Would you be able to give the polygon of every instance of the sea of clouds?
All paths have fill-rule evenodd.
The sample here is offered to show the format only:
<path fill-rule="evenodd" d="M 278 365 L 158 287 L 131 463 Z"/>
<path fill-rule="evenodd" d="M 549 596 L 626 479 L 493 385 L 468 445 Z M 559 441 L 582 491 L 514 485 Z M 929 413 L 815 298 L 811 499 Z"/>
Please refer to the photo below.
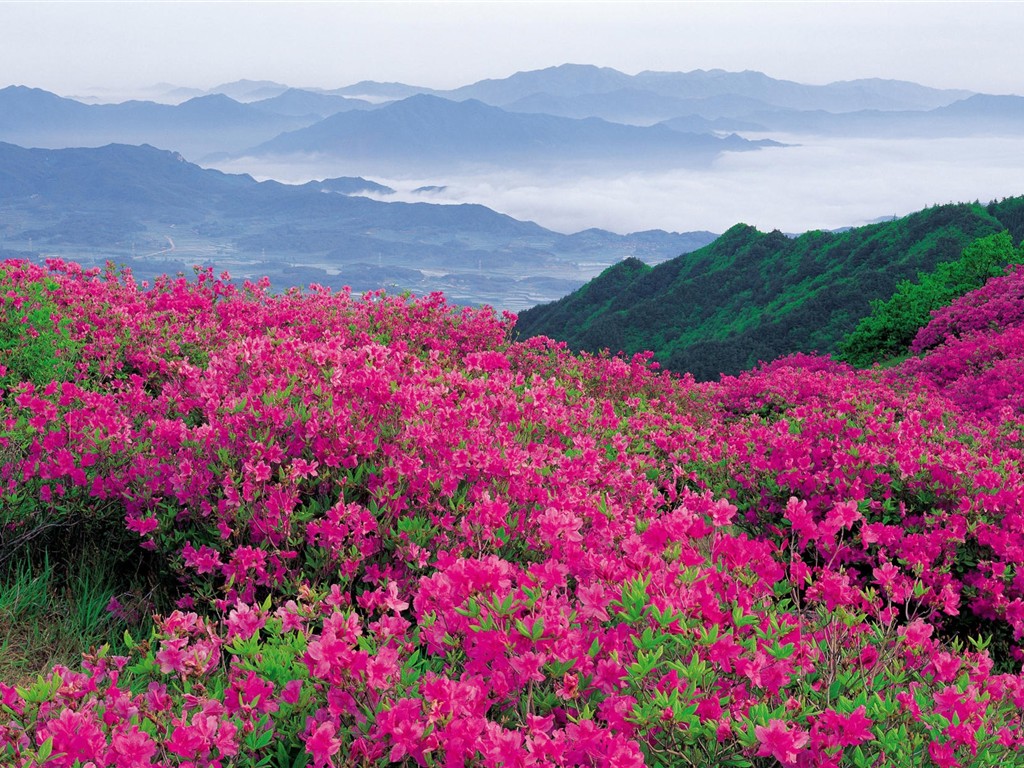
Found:
<path fill-rule="evenodd" d="M 215 165 L 220 170 L 291 183 L 356 174 L 394 188 L 394 194 L 372 196 L 380 200 L 447 204 L 478 203 L 521 220 L 529 220 L 565 234 L 595 227 L 621 233 L 653 229 L 681 232 L 699 230 L 721 232 L 738 222 L 791 233 L 855 226 L 948 202 L 985 201 L 1024 194 L 1024 146 L 1017 137 L 922 139 L 845 139 L 771 135 L 789 146 L 739 153 L 725 153 L 707 168 L 627 173 L 537 173 L 505 169 L 411 177 L 374 174 L 371 166 L 349 164 L 337 158 L 271 161 L 243 158 Z M 442 188 L 429 191 L 413 191 L 425 186 Z"/>

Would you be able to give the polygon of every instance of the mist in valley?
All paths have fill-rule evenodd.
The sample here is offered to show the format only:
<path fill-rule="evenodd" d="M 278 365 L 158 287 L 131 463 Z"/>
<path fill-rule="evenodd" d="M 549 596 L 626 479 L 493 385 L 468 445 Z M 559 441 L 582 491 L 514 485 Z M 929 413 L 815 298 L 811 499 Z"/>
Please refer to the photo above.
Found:
<path fill-rule="evenodd" d="M 764 134 L 749 138 L 771 138 L 787 146 L 763 148 L 755 152 L 725 152 L 706 168 L 676 168 L 658 172 L 564 174 L 495 169 L 432 176 L 375 174 L 371 164 L 320 157 L 275 161 L 248 157 L 208 164 L 223 171 L 296 184 L 330 177 L 359 175 L 394 189 L 394 193 L 366 195 L 378 200 L 443 204 L 479 203 L 505 214 L 567 234 L 597 227 L 621 234 L 654 229 L 679 232 L 701 230 L 720 232 L 739 222 L 790 233 L 855 226 L 948 202 L 995 199 L 1020 193 L 1020 180 L 1024 175 L 1024 148 L 1017 137 L 921 138 L 846 138 Z"/>

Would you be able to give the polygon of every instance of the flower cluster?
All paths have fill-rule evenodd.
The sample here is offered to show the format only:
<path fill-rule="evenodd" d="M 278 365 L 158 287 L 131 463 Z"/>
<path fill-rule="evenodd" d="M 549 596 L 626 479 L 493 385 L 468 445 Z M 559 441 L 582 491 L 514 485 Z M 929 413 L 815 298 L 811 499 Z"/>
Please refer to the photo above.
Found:
<path fill-rule="evenodd" d="M 419 299 L 311 290 L 271 296 L 264 285 L 235 286 L 208 273 L 140 287 L 127 275 L 9 262 L 2 269 L 14 292 L 48 281 L 43 295 L 74 344 L 67 375 L 43 385 L 26 377 L 0 391 L 0 499 L 10 531 L 81 515 L 122 526 L 173 574 L 178 604 L 127 657 L 87 656 L 80 670 L 57 668 L 30 687 L 0 686 L 0 761 L 6 765 L 210 767 L 284 765 L 676 766 L 1011 765 L 1024 750 L 1024 686 L 1019 649 L 1024 633 L 1024 487 L 1020 444 L 987 409 L 972 408 L 924 372 L 860 372 L 821 358 L 795 356 L 713 384 L 662 374 L 648 358 L 575 355 L 551 340 L 508 341 L 513 317 L 448 306 L 438 294 Z"/>
<path fill-rule="evenodd" d="M 1024 342 L 1024 265 L 1011 265 L 1004 276 L 992 278 L 981 288 L 965 295 L 950 305 L 934 313 L 932 321 L 918 332 L 911 349 L 915 353 L 925 353 L 922 359 L 912 358 L 903 365 L 900 373 L 942 390 L 962 408 L 1005 426 L 1018 422 L 1024 411 L 1024 396 L 1018 383 L 1024 371 L 1020 351 Z"/>

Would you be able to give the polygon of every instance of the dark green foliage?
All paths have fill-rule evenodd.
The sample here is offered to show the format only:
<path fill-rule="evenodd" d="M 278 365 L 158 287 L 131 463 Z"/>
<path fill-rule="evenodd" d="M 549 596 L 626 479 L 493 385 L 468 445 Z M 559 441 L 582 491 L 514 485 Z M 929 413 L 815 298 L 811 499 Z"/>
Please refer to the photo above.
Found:
<path fill-rule="evenodd" d="M 150 613 L 156 606 L 145 568 L 133 564 L 139 557 L 120 559 L 112 556 L 105 537 L 89 538 L 86 530 L 78 530 L 74 536 L 48 529 L 39 531 L 39 535 L 26 540 L 14 551 L 0 552 L 0 678 L 7 682 L 28 682 L 57 663 L 78 666 L 82 654 L 108 644 L 112 653 L 123 654 L 127 650 L 121 640 L 126 630 L 146 633 L 151 625 Z M 171 607 L 169 602 L 159 606 L 163 611 Z"/>
<path fill-rule="evenodd" d="M 994 201 L 987 206 L 988 213 L 998 219 L 1010 233 L 1014 241 L 1019 243 L 1024 237 L 1024 197 L 1005 198 L 998 202 Z"/>
<path fill-rule="evenodd" d="M 967 246 L 959 259 L 941 264 L 932 272 L 918 274 L 916 281 L 903 280 L 889 299 L 873 301 L 871 314 L 861 320 L 854 331 L 838 345 L 843 359 L 857 366 L 866 367 L 889 358 L 905 355 L 918 330 L 929 322 L 932 311 L 947 305 L 957 298 L 982 286 L 988 278 L 1002 274 L 1006 265 L 1021 260 L 1021 251 L 1014 247 L 1010 231 L 1004 231 L 975 241 Z"/>
<path fill-rule="evenodd" d="M 649 269 L 624 261 L 563 300 L 524 311 L 517 326 L 521 337 L 544 335 L 567 342 L 572 349 L 634 353 L 649 349 L 667 369 L 692 372 L 698 379 L 715 379 L 720 373 L 735 374 L 765 360 L 796 352 L 836 353 L 843 340 L 871 310 L 871 301 L 890 298 L 901 282 L 959 258 L 966 244 L 1009 229 L 1015 240 L 1024 229 L 1024 198 L 1014 198 L 986 206 L 975 203 L 936 206 L 893 221 L 855 228 L 840 233 L 813 231 L 792 239 L 777 231 L 763 233 L 748 225 L 737 224 L 708 246 Z"/>
<path fill-rule="evenodd" d="M 577 291 L 561 300 L 544 306 L 552 311 L 545 317 L 546 325 L 550 330 L 543 333 L 554 338 L 568 340 L 574 333 L 585 338 L 593 337 L 604 342 L 598 347 L 606 347 L 616 351 L 625 347 L 625 339 L 619 329 L 618 312 L 608 312 L 614 303 L 621 304 L 622 298 L 638 280 L 651 272 L 652 268 L 638 259 L 630 257 L 609 268 Z M 520 315 L 519 330 L 524 328 L 522 320 L 525 315 Z M 539 334 L 526 332 L 527 336 Z"/>

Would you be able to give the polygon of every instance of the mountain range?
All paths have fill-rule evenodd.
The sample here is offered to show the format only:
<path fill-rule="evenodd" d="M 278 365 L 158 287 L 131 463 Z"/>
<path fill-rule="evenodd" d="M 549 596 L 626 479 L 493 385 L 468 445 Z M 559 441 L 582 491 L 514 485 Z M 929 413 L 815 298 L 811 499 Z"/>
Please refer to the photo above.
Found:
<path fill-rule="evenodd" d="M 417 94 L 429 94 L 458 101 L 470 99 L 516 111 L 533 99 L 541 98 L 569 100 L 600 96 L 646 99 L 649 105 L 661 100 L 669 107 L 667 116 L 679 116 L 673 105 L 729 95 L 747 99 L 749 104 L 797 110 L 820 110 L 846 112 L 869 109 L 880 110 L 926 110 L 945 105 L 972 95 L 971 91 L 952 89 L 936 89 L 905 81 L 878 79 L 864 79 L 812 85 L 776 79 L 757 71 L 731 72 L 719 69 L 676 72 L 644 71 L 632 76 L 612 68 L 576 64 L 565 64 L 538 70 L 519 72 L 504 78 L 483 80 L 446 91 L 399 83 L 362 82 L 334 90 L 306 89 L 323 93 L 370 100 L 376 103 L 399 100 Z M 244 101 L 252 101 L 255 94 L 265 94 L 270 87 L 282 92 L 288 87 L 279 83 L 241 81 L 216 87 L 205 93 L 222 93 Z M 590 113 L 569 116 L 597 116 Z"/>
<path fill-rule="evenodd" d="M 99 148 L 47 150 L 0 144 L 0 201 L 5 215 L 0 224 L 0 248 L 6 256 L 61 257 L 99 266 L 109 260 L 130 266 L 140 278 L 189 270 L 193 264 L 208 264 L 242 278 L 269 275 L 276 290 L 314 282 L 335 287 L 446 292 L 452 300 L 516 310 L 564 295 L 607 266 L 631 255 L 655 263 L 709 243 L 716 236 L 706 231 L 680 234 L 657 231 L 621 235 L 594 229 L 567 236 L 477 205 L 382 202 L 357 195 L 367 191 L 386 196 L 390 188 L 362 178 L 344 178 L 289 185 L 200 168 L 177 154 L 147 146 L 110 145 Z"/>
<path fill-rule="evenodd" d="M 363 82 L 335 89 L 299 89 L 268 81 L 237 81 L 205 92 L 168 86 L 152 91 L 155 98 L 191 97 L 174 105 L 137 100 L 114 104 L 87 104 L 37 89 L 13 86 L 0 90 L 0 141 L 34 147 L 56 148 L 145 143 L 180 152 L 194 162 L 229 156 L 329 155 L 362 163 L 372 174 L 375 162 L 419 170 L 450 167 L 452 163 L 518 168 L 524 163 L 613 164 L 689 165 L 707 162 L 723 152 L 759 149 L 765 136 L 733 136 L 736 132 L 852 135 L 953 136 L 1019 132 L 1024 126 L 1024 99 L 1016 96 L 996 96 L 876 79 L 809 85 L 775 79 L 758 72 L 703 71 L 623 73 L 613 69 L 581 65 L 563 65 L 441 91 L 406 84 Z"/>
<path fill-rule="evenodd" d="M 269 139 L 279 134 L 308 124 L 317 118 L 299 118 L 240 103 L 224 95 L 200 96 L 175 106 L 142 101 L 130 101 L 118 104 L 88 105 L 38 89 L 12 86 L 0 90 L 0 141 L 31 147 L 56 148 L 102 146 L 109 143 L 150 144 L 197 157 L 231 148 L 240 149 Z"/>
<path fill-rule="evenodd" d="M 724 138 L 707 133 L 683 133 L 664 126 L 640 127 L 609 122 L 598 118 L 577 119 L 538 114 L 512 113 L 474 99 L 455 101 L 421 93 L 372 111 L 341 111 L 313 125 L 283 134 L 242 154 L 259 156 L 306 155 L 336 155 L 384 173 L 450 173 L 465 167 L 546 168 L 580 166 L 590 171 L 617 166 L 631 170 L 708 164 L 723 151 L 742 151 L 780 145 L 772 140 L 749 141 L 734 134 Z"/>
<path fill-rule="evenodd" d="M 631 256 L 654 265 L 709 244 L 713 234 L 653 231 L 619 235 L 597 229 L 566 235 L 477 206 L 397 203 L 399 196 L 443 200 L 452 175 L 464 172 L 488 180 L 504 173 L 551 172 L 560 182 L 643 174 L 671 169 L 712 169 L 726 152 L 784 151 L 803 136 L 863 137 L 1019 136 L 1024 127 L 1024 99 L 885 80 L 862 80 L 810 85 L 775 79 L 758 72 L 643 72 L 633 75 L 606 68 L 569 64 L 441 91 L 400 83 L 363 82 L 332 89 L 301 89 L 270 81 L 236 81 L 206 91 L 164 84 L 149 91 L 153 100 L 90 104 L 21 85 L 0 89 L 0 185 L 5 216 L 0 229 L 3 250 L 17 254 L 57 254 L 100 263 L 110 256 L 149 274 L 186 268 L 193 262 L 216 263 L 242 275 L 269 273 L 278 286 L 308 283 L 448 291 L 455 300 L 521 309 L 566 295 L 609 266 Z M 745 263 L 746 277 L 727 276 L 750 287 L 759 257 L 785 250 L 775 234 L 767 244 L 748 233 L 750 241 L 735 253 L 712 250 L 701 267 L 721 283 L 721 263 Z M 306 184 L 288 185 L 202 170 L 192 162 L 251 171 L 302 161 L 331 171 Z M 574 338 L 583 347 L 605 339 L 590 332 L 603 321 L 588 316 Z M 715 349 L 709 366 L 735 370 L 740 358 Z M 675 343 L 668 356 L 680 366 L 692 363 Z M 826 350 L 834 336 L 799 340 Z M 718 339 L 714 328 L 696 323 L 707 340 Z M 416 191 L 394 194 L 410 178 Z M 705 280 L 687 266 L 685 280 Z M 824 325 L 834 330 L 844 323 L 833 318 Z M 627 348 L 640 340 L 626 333 Z M 735 231 L 719 247 L 737 240 Z"/>

